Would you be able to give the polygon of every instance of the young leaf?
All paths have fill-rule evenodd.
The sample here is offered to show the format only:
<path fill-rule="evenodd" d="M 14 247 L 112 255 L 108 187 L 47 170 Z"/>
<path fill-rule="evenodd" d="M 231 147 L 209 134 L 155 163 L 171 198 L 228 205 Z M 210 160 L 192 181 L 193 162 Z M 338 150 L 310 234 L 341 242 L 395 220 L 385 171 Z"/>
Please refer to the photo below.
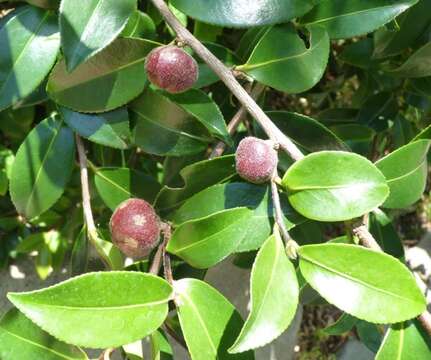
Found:
<path fill-rule="evenodd" d="M 70 72 L 82 63 L 99 52 L 111 43 L 121 32 L 126 25 L 129 18 L 136 9 L 136 0 L 123 0 L 119 2 L 115 0 L 62 0 L 60 8 L 60 29 L 62 42 L 62 46 L 67 65 L 67 70 Z"/>
<path fill-rule="evenodd" d="M 234 252 L 247 233 L 249 219 L 252 215 L 252 211 L 246 208 L 233 208 L 235 209 L 226 210 L 207 217 L 196 220 L 192 220 L 184 223 L 175 230 L 167 247 L 167 251 L 180 257 L 194 267 L 201 269 L 208 268 L 213 266 Z"/>
<path fill-rule="evenodd" d="M 427 155 L 431 141 L 427 140 L 419 140 L 408 144 L 396 150 L 378 161 L 376 165 L 385 176 L 390 189 L 390 194 L 382 206 L 388 208 L 404 208 L 419 200 L 422 194 L 425 189 L 427 176 Z"/>
<path fill-rule="evenodd" d="M 133 342 L 150 334 L 162 324 L 166 317 L 168 309 L 168 302 L 172 293 L 172 288 L 166 281 L 155 276 L 138 272 L 119 272 L 110 272 L 90 273 L 79 276 L 45 289 L 23 293 L 9 293 L 8 298 L 14 305 L 39 326 L 57 338 L 68 343 L 93 348 L 103 348 L 114 347 Z"/>
<path fill-rule="evenodd" d="M 338 244 L 322 244 L 302 246 L 299 251 L 300 259 L 300 270 L 307 282 L 329 302 L 349 314 L 366 321 L 374 323 L 394 323 L 407 320 L 417 316 L 424 311 L 426 306 L 424 296 L 418 287 L 412 274 L 400 261 L 384 253 L 376 252 L 356 245 Z"/>
<path fill-rule="evenodd" d="M 172 0 L 173 5 L 186 14 L 203 22 L 222 26 L 233 27 L 244 27 L 259 26 L 286 22 L 296 17 L 303 15 L 313 7 L 315 1 L 311 0 L 267 0 L 254 2 L 251 6 L 249 0 L 213 0 L 209 2 L 205 0 Z"/>
<path fill-rule="evenodd" d="M 102 145 L 120 149 L 127 149 L 130 138 L 129 118 L 126 108 L 120 108 L 113 111 L 93 115 L 75 112 L 64 107 L 60 107 L 60 112 L 66 124 L 81 136 L 86 138 L 94 142 Z"/>
<path fill-rule="evenodd" d="M 348 38 L 368 33 L 378 28 L 393 19 L 401 13 L 418 2 L 418 0 L 405 0 L 401 1 L 383 0 L 364 1 L 362 0 L 332 0 L 330 1 L 322 1 L 301 19 L 301 22 L 306 25 L 312 25 L 317 24 L 325 27 L 332 39 Z"/>
<path fill-rule="evenodd" d="M 263 186 L 245 183 L 226 183 L 212 186 L 200 192 L 189 199 L 174 213 L 173 222 L 178 225 L 190 220 L 196 220 L 216 213 L 227 209 L 231 209 L 237 207 L 246 207 L 253 210 L 253 214 L 249 218 L 249 224 L 247 228 L 247 233 L 242 241 L 235 251 L 247 251 L 258 249 L 269 236 L 272 229 L 273 207 L 270 195 L 270 190 L 268 186 Z M 294 211 L 290 206 L 286 199 L 282 199 L 282 208 L 285 216 L 286 225 L 289 229 L 306 220 Z"/>
<path fill-rule="evenodd" d="M 55 62 L 60 46 L 60 39 L 58 31 L 57 18 L 54 13 L 42 10 L 31 6 L 27 6 L 1 28 L 0 33 L 0 77 L 0 111 L 12 105 L 31 94 L 43 80 L 49 72 Z"/>
<path fill-rule="evenodd" d="M 40 122 L 29 134 L 18 150 L 12 171 L 10 186 L 11 198 L 18 212 L 29 219 L 39 215 L 50 208 L 61 196 L 70 177 L 74 159 L 74 149 L 75 145 L 72 131 L 63 125 L 63 122 L 57 114 Z"/>
<path fill-rule="evenodd" d="M 3 360 L 33 360 L 37 359 L 50 360 L 87 360 L 86 354 L 80 349 L 59 341 L 41 329 L 16 309 L 12 309 L 4 315 L 0 322 L 0 358 Z"/>
<path fill-rule="evenodd" d="M 133 197 L 136 198 L 141 198 L 151 203 L 153 202 L 160 189 L 160 185 L 154 178 L 134 169 L 124 168 L 99 168 L 95 170 L 95 186 L 101 198 L 110 209 L 113 210 L 123 201 Z"/>
<path fill-rule="evenodd" d="M 148 86 L 142 95 L 137 99 L 131 103 L 130 108 L 132 118 L 137 124 L 134 130 L 134 143 L 139 146 L 146 152 L 151 154 L 171 156 L 180 156 L 198 153 L 204 150 L 210 140 L 206 128 L 196 120 L 194 116 L 178 105 L 173 102 L 161 92 L 153 90 Z M 147 135 L 152 133 L 152 137 Z"/>
<path fill-rule="evenodd" d="M 380 348 L 376 355 L 376 360 L 391 360 L 395 359 L 404 360 L 428 360 L 431 356 L 431 343 L 429 339 L 429 335 L 422 329 L 420 324 L 416 320 L 392 325 L 387 331 Z"/>
<path fill-rule="evenodd" d="M 128 38 L 120 38 L 96 55 L 76 68 L 72 73 L 68 73 L 64 60 L 60 61 L 54 68 L 49 78 L 47 90 L 51 98 L 59 104 L 79 112 L 105 112 L 119 107 L 129 102 L 143 91 L 146 81 L 145 56 L 159 44 L 145 40 Z"/>
<path fill-rule="evenodd" d="M 340 221 L 352 219 L 368 212 L 382 204 L 389 194 L 389 189 L 383 175 L 370 161 L 363 157 L 353 153 L 330 151 L 322 151 L 307 156 L 290 167 L 283 179 L 283 184 L 288 192 L 289 200 L 294 209 L 307 218 L 322 221 Z"/>
<path fill-rule="evenodd" d="M 294 26 L 291 23 L 268 28 L 267 32 L 261 38 L 251 55 L 246 64 L 237 67 L 238 71 L 243 71 L 258 81 L 281 91 L 291 93 L 299 93 L 309 89 L 315 85 L 321 78 L 325 70 L 327 64 L 329 53 L 329 37 L 324 28 L 317 26 L 310 27 L 310 46 L 307 50 L 303 40 L 298 35 Z M 302 70 L 304 66 L 308 67 L 306 73 Z"/>
<path fill-rule="evenodd" d="M 192 360 L 226 360 L 235 359 L 248 360 L 254 359 L 253 353 L 249 352 L 240 354 L 230 354 L 226 351 L 230 345 L 232 340 L 237 336 L 243 323 L 242 319 L 232 304 L 221 294 L 209 285 L 202 281 L 194 279 L 182 279 L 174 283 L 174 288 L 177 299 L 177 305 L 180 322 L 186 343 L 191 355 Z"/>
<path fill-rule="evenodd" d="M 288 327 L 295 315 L 298 303 L 299 289 L 295 268 L 288 258 L 282 240 L 275 236 L 271 236 L 260 249 L 254 262 L 251 274 L 251 310 L 242 330 L 235 342 L 229 350 L 232 353 L 238 353 L 263 346 L 271 342 L 283 333 Z"/>
<path fill-rule="evenodd" d="M 184 186 L 179 188 L 172 188 L 165 186 L 158 195 L 156 201 L 156 208 L 161 212 L 165 212 L 173 209 L 181 205 L 186 199 L 212 185 L 224 182 L 231 178 L 236 174 L 235 165 L 235 160 L 233 155 L 228 155 L 213 159 L 201 161 L 185 167 L 179 172 L 184 182 Z"/>

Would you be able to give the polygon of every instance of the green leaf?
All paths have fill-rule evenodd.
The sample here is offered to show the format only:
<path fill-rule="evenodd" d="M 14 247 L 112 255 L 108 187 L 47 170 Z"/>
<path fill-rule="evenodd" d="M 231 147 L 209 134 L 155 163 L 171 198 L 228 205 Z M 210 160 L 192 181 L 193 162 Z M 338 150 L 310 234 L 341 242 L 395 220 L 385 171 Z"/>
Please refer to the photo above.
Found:
<path fill-rule="evenodd" d="M 79 112 L 105 112 L 119 107 L 127 103 L 140 94 L 144 89 L 146 80 L 145 63 L 145 57 L 158 43 L 132 38 L 120 38 L 96 55 L 76 68 L 72 73 L 68 73 L 64 60 L 60 61 L 54 68 L 50 76 L 47 86 L 47 90 L 51 98 L 59 104 Z"/>
<path fill-rule="evenodd" d="M 427 160 L 426 156 L 431 142 L 428 140 L 419 140 L 408 144 L 396 150 L 378 161 L 376 165 L 385 176 L 390 189 L 390 194 L 382 206 L 388 208 L 404 208 L 419 200 L 422 194 L 425 189 L 427 176 Z"/>
<path fill-rule="evenodd" d="M 382 344 L 376 356 L 376 360 L 390 360 L 394 359 L 405 360 L 428 360 L 431 356 L 431 346 L 428 333 L 427 335 L 416 320 L 393 325 L 392 325 L 387 331 Z"/>
<path fill-rule="evenodd" d="M 383 123 L 389 119 L 393 119 L 397 113 L 398 109 L 397 104 L 395 97 L 393 93 L 385 92 L 380 92 L 369 97 L 362 105 L 362 107 L 358 114 L 358 120 L 361 124 L 366 125 L 371 125 L 384 127 L 387 126 Z"/>
<path fill-rule="evenodd" d="M 374 211 L 369 214 L 369 229 L 371 233 L 377 241 L 383 250 L 385 252 L 393 256 L 402 260 L 404 259 L 404 251 L 403 244 L 391 220 L 384 212 L 379 209 L 375 209 Z"/>
<path fill-rule="evenodd" d="M 323 332 L 329 335 L 333 335 L 337 336 L 342 335 L 352 330 L 358 320 L 354 317 L 348 314 L 344 313 L 338 318 L 336 322 L 327 327 L 323 329 Z"/>
<path fill-rule="evenodd" d="M 60 39 L 58 31 L 57 18 L 54 13 L 46 11 L 31 6 L 27 6 L 1 28 L 0 33 L 0 70 L 0 111 L 12 105 L 31 94 L 43 80 L 49 72 L 55 62 L 60 46 Z"/>
<path fill-rule="evenodd" d="M 26 2 L 32 5 L 48 9 L 57 9 L 59 5 L 60 1 L 61 0 L 26 0 Z"/>
<path fill-rule="evenodd" d="M 266 113 L 280 129 L 285 134 L 297 144 L 310 152 L 325 150 L 343 150 L 348 151 L 349 147 L 341 140 L 334 133 L 319 122 L 310 117 L 295 113 L 283 111 L 271 111 Z"/>
<path fill-rule="evenodd" d="M 366 1 L 362 0 L 333 0 L 329 1 L 322 1 L 301 19 L 301 22 L 306 25 L 319 25 L 324 26 L 327 30 L 331 39 L 348 38 L 369 33 L 390 21 L 407 9 L 418 2 L 418 0 L 370 0 Z"/>
<path fill-rule="evenodd" d="M 242 352 L 260 347 L 269 343 L 282 334 L 288 327 L 295 315 L 298 304 L 299 288 L 295 268 L 288 258 L 282 240 L 275 236 L 271 236 L 260 249 L 254 262 L 251 274 L 251 310 L 242 330 L 229 352 L 234 353 Z"/>
<path fill-rule="evenodd" d="M 372 58 L 374 47 L 374 43 L 372 38 L 365 38 L 361 40 L 353 43 L 346 46 L 339 55 L 339 59 L 344 62 L 357 67 L 365 69 L 369 69 L 374 63 Z"/>
<path fill-rule="evenodd" d="M 389 189 L 382 173 L 367 159 L 359 155 L 345 152 L 325 151 L 309 155 L 297 162 L 289 168 L 283 179 L 283 186 L 287 189 L 289 201 L 294 209 L 307 218 L 322 221 L 343 221 L 358 217 L 368 212 L 382 204 L 389 194 Z"/>
<path fill-rule="evenodd" d="M 401 262 L 389 255 L 364 248 L 356 245 L 338 244 L 323 244 L 302 246 L 299 251 L 300 259 L 300 270 L 306 281 L 330 303 L 338 307 L 342 310 L 360 319 L 374 323 L 394 323 L 404 321 L 417 316 L 425 310 L 426 304 L 423 294 L 417 285 L 414 276 Z"/>
<path fill-rule="evenodd" d="M 374 57 L 378 58 L 382 58 L 399 54 L 405 49 L 411 46 L 426 29 L 428 27 L 431 20 L 431 4 L 427 1 L 419 1 L 418 3 L 399 16 L 396 20 L 399 26 L 399 30 L 395 31 L 383 28 L 376 32 L 374 38 L 375 47 L 374 52 Z"/>
<path fill-rule="evenodd" d="M 115 347 L 136 341 L 152 333 L 162 324 L 166 317 L 168 310 L 168 303 L 172 294 L 172 288 L 166 281 L 155 276 L 138 272 L 108 272 L 90 273 L 76 277 L 45 289 L 23 293 L 9 293 L 8 298 L 14 305 L 39 326 L 52 335 L 61 340 L 76 345 L 93 348 L 102 348 Z"/>
<path fill-rule="evenodd" d="M 12 177 L 10 183 L 11 198 L 18 212 L 29 219 L 39 215 L 50 208 L 61 196 L 70 177 L 74 159 L 74 139 L 72 131 L 66 127 L 58 116 L 54 115 L 42 121 L 31 131 L 18 150 L 12 171 Z"/>
<path fill-rule="evenodd" d="M 224 182 L 231 178 L 236 174 L 235 165 L 235 160 L 233 155 L 228 155 L 213 159 L 201 161 L 185 167 L 179 172 L 184 182 L 184 187 L 174 188 L 166 186 L 163 188 L 157 197 L 155 204 L 159 212 L 166 212 L 179 206 L 186 200 L 195 194 L 212 185 Z"/>
<path fill-rule="evenodd" d="M 136 9 L 136 0 L 123 0 L 119 2 L 116 0 L 62 0 L 60 8 L 60 29 L 62 42 L 62 46 L 67 66 L 67 70 L 70 72 L 85 61 L 99 52 L 111 43 L 121 32 L 126 25 L 129 18 Z"/>
<path fill-rule="evenodd" d="M 12 309 L 4 315 L 0 322 L 0 356 L 2 360 L 33 360 L 37 359 L 50 360 L 84 360 L 88 359 L 85 353 L 80 349 L 64 343 L 57 340 L 42 330 L 16 309 Z"/>
<path fill-rule="evenodd" d="M 137 37 L 141 38 L 152 39 L 156 37 L 156 26 L 154 22 L 151 17 L 144 13 L 138 10 L 135 10 L 128 20 L 127 24 L 121 34 L 121 36 L 126 37 Z"/>
<path fill-rule="evenodd" d="M 346 145 L 350 147 L 352 151 L 360 154 L 364 156 L 368 155 L 370 148 L 371 143 L 376 133 L 374 130 L 368 127 L 357 124 L 342 124 L 340 125 L 335 125 L 330 128 L 332 132 L 346 143 Z"/>
<path fill-rule="evenodd" d="M 214 360 L 237 359 L 245 360 L 254 359 L 253 353 L 231 354 L 227 352 L 232 340 L 237 336 L 243 323 L 242 319 L 232 304 L 221 294 L 209 285 L 202 281 L 194 279 L 182 279 L 174 283 L 174 288 L 177 299 L 177 304 L 179 319 L 186 343 L 191 355 L 192 360 Z"/>
<path fill-rule="evenodd" d="M 220 184 L 212 186 L 200 192 L 189 199 L 175 212 L 172 220 L 175 225 L 179 225 L 187 221 L 199 219 L 216 213 L 224 210 L 239 207 L 246 207 L 253 210 L 253 214 L 249 217 L 247 230 L 243 240 L 236 249 L 237 252 L 258 249 L 269 236 L 272 229 L 273 207 L 269 187 L 245 183 L 230 183 L 226 184 Z M 306 220 L 291 208 L 286 199 L 281 199 L 282 203 L 282 209 L 285 217 L 285 222 L 288 229 Z"/>
<path fill-rule="evenodd" d="M 250 217 L 254 214 L 250 209 L 244 208 L 235 208 L 227 210 L 199 219 L 186 222 L 179 226 L 173 234 L 171 239 L 168 244 L 167 251 L 181 258 L 194 267 L 201 269 L 208 268 L 213 266 L 234 252 L 246 235 Z"/>
<path fill-rule="evenodd" d="M 366 322 L 367 321 L 359 320 L 356 324 L 356 329 L 359 339 L 368 349 L 374 353 L 378 351 L 382 341 L 382 333 L 381 333 L 378 325 Z"/>
<path fill-rule="evenodd" d="M 278 90 L 289 93 L 299 93 L 307 90 L 313 87 L 322 77 L 326 68 L 329 54 L 329 37 L 324 28 L 317 26 L 310 27 L 310 45 L 307 49 L 303 40 L 299 37 L 295 28 L 292 24 L 285 24 L 268 28 L 268 29 L 258 42 L 246 64 L 237 67 L 237 70 L 245 72 L 256 80 L 264 84 L 272 87 Z M 306 67 L 307 71 L 302 70 Z"/>
<path fill-rule="evenodd" d="M 60 107 L 60 112 L 66 124 L 81 136 L 86 138 L 94 142 L 102 145 L 120 149 L 127 149 L 130 136 L 129 119 L 127 110 L 124 108 L 120 108 L 113 111 L 94 115 L 75 112 L 64 107 Z"/>
<path fill-rule="evenodd" d="M 120 203 L 130 198 L 141 198 L 151 203 L 153 202 L 160 189 L 160 184 L 153 178 L 137 170 L 126 168 L 99 168 L 95 170 L 95 186 L 100 196 L 105 203 L 111 210 L 115 210 Z"/>
<path fill-rule="evenodd" d="M 191 17 L 206 23 L 229 27 L 245 27 L 258 26 L 286 22 L 307 12 L 313 7 L 315 1 L 311 0 L 265 0 L 251 3 L 247 0 L 213 0 L 209 2 L 205 0 L 171 0 L 174 6 Z"/>
<path fill-rule="evenodd" d="M 406 60 L 404 64 L 397 68 L 392 70 L 388 70 L 388 74 L 396 76 L 406 77 L 411 78 L 417 78 L 431 76 L 431 65 L 429 60 L 431 56 L 431 42 L 428 42 L 414 53 Z"/>
<path fill-rule="evenodd" d="M 204 126 L 195 119 L 195 117 L 170 100 L 160 92 L 147 87 L 142 95 L 130 104 L 130 108 L 132 119 L 137 123 L 134 130 L 134 143 L 143 149 L 147 153 L 166 156 L 180 156 L 194 154 L 202 151 L 206 148 L 209 141 L 208 133 Z"/>
<path fill-rule="evenodd" d="M 99 231 L 93 234 L 88 233 L 87 236 L 89 236 L 92 244 L 108 269 L 117 270 L 122 270 L 124 266 L 124 261 L 123 256 L 119 249 L 110 241 L 107 241 L 105 236 L 108 231 Z"/>
<path fill-rule="evenodd" d="M 192 89 L 186 92 L 177 94 L 170 94 L 166 92 L 163 93 L 166 97 L 178 105 L 185 111 L 196 118 L 208 131 L 212 135 L 226 142 L 231 142 L 230 136 L 228 133 L 224 118 L 217 104 L 203 91 L 196 89 Z"/>
<path fill-rule="evenodd" d="M 155 331 L 151 336 L 152 360 L 173 360 L 173 350 L 166 337 L 161 331 Z"/>

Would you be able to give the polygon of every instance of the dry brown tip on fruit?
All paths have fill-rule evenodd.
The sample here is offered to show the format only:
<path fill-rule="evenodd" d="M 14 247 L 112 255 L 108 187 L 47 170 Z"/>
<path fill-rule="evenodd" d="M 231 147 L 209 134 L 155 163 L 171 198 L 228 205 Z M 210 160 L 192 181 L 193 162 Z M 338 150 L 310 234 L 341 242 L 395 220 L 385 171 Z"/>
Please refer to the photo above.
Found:
<path fill-rule="evenodd" d="M 153 207 L 147 202 L 141 199 L 132 198 L 123 202 L 117 207 L 112 216 L 110 222 L 110 227 L 112 242 L 127 256 L 134 258 L 141 258 L 147 256 L 158 244 L 160 237 L 161 223 Z"/>

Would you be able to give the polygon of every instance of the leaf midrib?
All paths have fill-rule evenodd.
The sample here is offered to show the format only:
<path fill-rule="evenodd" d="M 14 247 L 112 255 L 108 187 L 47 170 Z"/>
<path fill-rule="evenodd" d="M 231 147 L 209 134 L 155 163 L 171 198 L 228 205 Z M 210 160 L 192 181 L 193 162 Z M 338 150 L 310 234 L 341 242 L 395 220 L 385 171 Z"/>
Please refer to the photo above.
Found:
<path fill-rule="evenodd" d="M 319 186 L 297 187 L 292 188 L 288 186 L 288 189 L 292 191 L 298 191 L 317 190 L 334 190 L 345 189 L 350 187 L 354 187 L 358 186 L 365 187 L 379 186 L 383 184 L 384 183 L 376 182 L 359 182 L 361 183 L 357 183 L 344 185 Z"/>
<path fill-rule="evenodd" d="M 396 8 L 400 7 L 401 4 L 392 4 L 394 5 L 389 5 L 378 7 L 370 8 L 353 12 L 343 14 L 322 19 L 317 20 L 313 22 L 307 23 L 304 24 L 307 25 L 312 25 L 331 21 L 332 20 L 341 18 L 345 17 L 356 16 L 356 15 L 368 12 L 373 12 L 388 8 Z M 409 7 L 405 5 L 401 8 Z"/>
<path fill-rule="evenodd" d="M 406 298 L 395 293 L 392 293 L 383 289 L 376 287 L 361 280 L 348 275 L 344 273 L 340 273 L 339 271 L 319 262 L 301 254 L 302 259 L 309 262 L 330 272 L 335 274 L 340 277 L 347 279 L 371 289 L 389 296 L 404 300 L 412 303 L 417 304 L 417 302 L 409 298 Z"/>
<path fill-rule="evenodd" d="M 35 342 L 23 337 L 12 332 L 3 327 L 0 327 L 1 329 L 10 335 L 30 344 L 34 346 L 50 352 L 58 356 L 68 360 L 77 360 L 77 358 L 72 358 L 65 355 L 56 351 L 51 348 L 49 348 Z"/>
<path fill-rule="evenodd" d="M 104 175 L 102 170 L 99 171 L 97 171 L 96 174 L 98 176 L 104 180 L 120 190 L 129 196 L 135 195 L 128 191 L 124 188 L 120 186 L 120 185 Z"/>

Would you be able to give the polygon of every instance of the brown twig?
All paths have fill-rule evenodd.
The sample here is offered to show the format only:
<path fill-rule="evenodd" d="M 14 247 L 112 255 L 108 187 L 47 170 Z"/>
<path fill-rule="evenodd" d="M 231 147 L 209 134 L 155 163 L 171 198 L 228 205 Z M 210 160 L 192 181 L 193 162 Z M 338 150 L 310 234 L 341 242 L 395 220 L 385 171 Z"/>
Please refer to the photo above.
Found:
<path fill-rule="evenodd" d="M 99 357 L 98 360 L 110 360 L 110 357 L 115 350 L 115 348 L 111 348 L 104 350 Z"/>
<path fill-rule="evenodd" d="M 237 80 L 231 69 L 227 67 L 216 57 L 196 38 L 180 22 L 171 11 L 164 0 L 150 0 L 161 14 L 164 19 L 176 33 L 180 41 L 191 47 L 195 52 L 218 76 L 230 90 L 232 93 L 245 108 L 256 120 L 271 140 L 279 144 L 281 148 L 289 154 L 293 159 L 298 160 L 304 157 L 304 156 L 297 146 L 285 135 L 277 127 L 259 106 L 255 101 L 240 84 Z"/>
<path fill-rule="evenodd" d="M 162 261 L 163 256 L 164 258 L 165 249 L 170 239 L 171 235 L 170 225 L 166 223 L 162 223 L 162 226 L 163 240 L 160 244 L 155 255 L 154 256 L 152 264 L 150 268 L 149 272 L 155 275 L 159 273 L 161 267 Z"/>
<path fill-rule="evenodd" d="M 174 329 L 173 330 L 167 322 L 166 321 L 162 327 L 165 332 L 166 332 L 176 341 L 183 347 L 187 350 L 188 350 L 187 345 L 184 339 L 176 333 Z"/>
<path fill-rule="evenodd" d="M 242 106 L 240 108 L 230 121 L 227 126 L 228 133 L 232 136 L 236 131 L 238 127 L 244 119 L 247 113 L 246 107 Z M 218 157 L 222 155 L 226 148 L 226 144 L 221 141 L 217 143 L 209 157 L 211 159 Z M 250 95 L 254 100 L 258 99 L 265 89 L 264 85 L 257 83 L 253 88 L 250 93 Z"/>

